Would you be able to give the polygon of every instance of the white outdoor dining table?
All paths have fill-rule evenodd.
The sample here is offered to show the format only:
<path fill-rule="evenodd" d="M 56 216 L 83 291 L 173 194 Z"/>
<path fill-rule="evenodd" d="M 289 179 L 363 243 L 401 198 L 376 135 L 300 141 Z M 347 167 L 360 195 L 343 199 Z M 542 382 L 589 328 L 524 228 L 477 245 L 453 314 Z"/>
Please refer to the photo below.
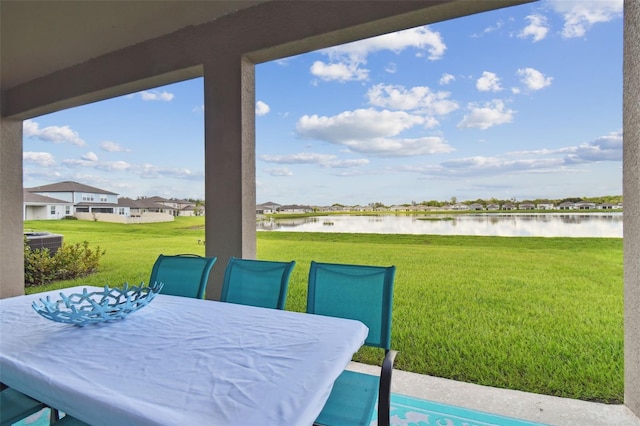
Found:
<path fill-rule="evenodd" d="M 369 330 L 359 321 L 172 296 L 158 295 L 149 305 L 119 321 L 89 325 L 82 327 L 50 321 L 38 315 L 31 307 L 32 302 L 50 294 L 53 300 L 59 299 L 59 291 L 0 299 L 0 381 L 14 388 L 93 425 L 256 425 L 311 425 L 324 405 L 334 382 L 364 342 Z M 66 294 L 82 291 L 83 286 L 63 290 Z"/>

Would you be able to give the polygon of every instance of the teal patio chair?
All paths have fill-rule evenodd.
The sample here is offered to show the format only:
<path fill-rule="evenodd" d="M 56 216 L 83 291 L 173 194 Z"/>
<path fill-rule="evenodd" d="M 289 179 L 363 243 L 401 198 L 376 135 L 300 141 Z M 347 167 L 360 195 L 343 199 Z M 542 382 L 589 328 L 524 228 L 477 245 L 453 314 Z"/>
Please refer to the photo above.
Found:
<path fill-rule="evenodd" d="M 163 294 L 195 298 L 203 299 L 205 294 L 208 279 L 211 269 L 216 261 L 217 257 L 204 257 L 190 254 L 170 255 L 171 256 L 160 254 L 154 264 L 149 283 L 160 282 L 164 283 L 161 293 Z"/>
<path fill-rule="evenodd" d="M 45 404 L 32 398 L 27 395 L 5 385 L 0 382 L 0 426 L 8 426 L 18 422 L 48 407 Z"/>
<path fill-rule="evenodd" d="M 290 275 L 295 265 L 296 261 L 285 262 L 243 259 L 231 257 L 226 267 L 220 301 L 260 307 L 271 308 L 283 310 L 285 305 Z"/>
<path fill-rule="evenodd" d="M 377 399 L 378 426 L 386 426 L 390 425 L 390 411 L 391 377 L 394 363 L 397 352 L 390 349 L 393 289 L 395 273 L 395 266 L 384 267 L 378 266 L 320 263 L 312 260 L 309 273 L 307 308 L 308 313 L 360 320 L 369 328 L 369 333 L 365 341 L 365 345 L 384 349 L 385 353 L 380 376 L 366 374 L 345 370 L 335 382 L 328 400 L 315 423 L 319 425 L 369 425 L 372 420 Z"/>

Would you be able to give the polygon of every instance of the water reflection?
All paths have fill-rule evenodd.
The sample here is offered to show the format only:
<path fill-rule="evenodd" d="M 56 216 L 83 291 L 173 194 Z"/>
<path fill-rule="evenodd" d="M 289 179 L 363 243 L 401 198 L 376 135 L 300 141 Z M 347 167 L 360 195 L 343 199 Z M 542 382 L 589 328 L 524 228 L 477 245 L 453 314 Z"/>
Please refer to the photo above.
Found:
<path fill-rule="evenodd" d="M 258 223 L 258 230 L 308 232 L 363 233 L 398 234 L 466 235 L 491 236 L 529 236 L 552 237 L 599 237 L 622 238 L 623 217 L 621 212 L 609 213 L 566 213 L 522 214 L 470 214 L 446 216 L 417 216 L 413 215 L 403 216 L 390 215 L 386 216 L 327 216 L 285 219 L 271 219 Z"/>

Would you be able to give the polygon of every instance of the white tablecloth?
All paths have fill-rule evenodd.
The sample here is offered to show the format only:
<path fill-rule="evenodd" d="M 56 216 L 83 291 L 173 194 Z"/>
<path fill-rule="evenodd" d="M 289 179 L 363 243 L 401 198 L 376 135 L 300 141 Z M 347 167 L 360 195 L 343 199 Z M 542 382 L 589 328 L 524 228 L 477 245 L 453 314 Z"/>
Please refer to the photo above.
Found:
<path fill-rule="evenodd" d="M 369 330 L 358 321 L 171 296 L 160 295 L 147 306 L 120 321 L 80 327 L 50 321 L 38 315 L 31 307 L 31 302 L 50 293 L 56 301 L 59 291 L 0 300 L 0 381 L 93 425 L 205 425 L 287 426 L 312 424 L 326 402 L 333 383 L 363 343 Z M 80 291 L 82 287 L 63 290 L 67 294 Z"/>

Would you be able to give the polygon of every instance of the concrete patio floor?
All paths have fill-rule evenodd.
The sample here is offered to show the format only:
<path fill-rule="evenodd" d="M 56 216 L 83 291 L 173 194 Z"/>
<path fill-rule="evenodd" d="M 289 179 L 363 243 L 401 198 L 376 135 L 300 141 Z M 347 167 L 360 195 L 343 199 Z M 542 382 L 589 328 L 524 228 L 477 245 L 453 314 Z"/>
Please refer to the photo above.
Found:
<path fill-rule="evenodd" d="M 510 390 L 489 387 L 407 372 L 394 369 L 392 381 L 392 392 L 432 401 L 524 420 L 558 426 L 640 426 L 640 419 L 623 405 L 611 405 Z M 352 362 L 348 369 L 371 374 L 379 374 L 379 367 Z"/>

